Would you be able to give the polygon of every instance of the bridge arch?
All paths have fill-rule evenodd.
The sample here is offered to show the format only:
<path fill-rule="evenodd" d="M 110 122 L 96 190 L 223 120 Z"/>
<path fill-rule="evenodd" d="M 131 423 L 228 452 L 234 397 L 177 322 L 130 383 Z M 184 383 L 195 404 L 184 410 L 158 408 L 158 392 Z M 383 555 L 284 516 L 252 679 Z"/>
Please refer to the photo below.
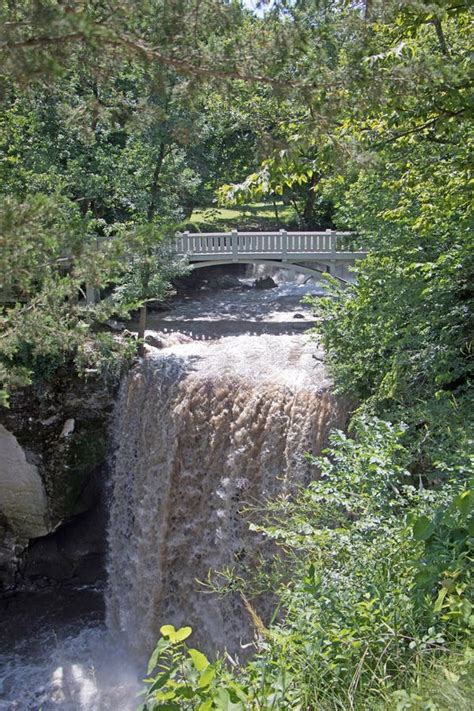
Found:
<path fill-rule="evenodd" d="M 230 258 L 226 260 L 221 259 L 217 260 L 190 262 L 190 266 L 193 270 L 206 267 L 214 266 L 242 264 L 247 264 L 252 265 L 257 264 L 290 271 L 296 271 L 307 275 L 313 278 L 329 272 L 325 269 L 311 266 L 304 266 L 290 261 L 282 262 L 276 260 L 272 260 L 245 258 L 239 258 L 237 261 Z M 334 275 L 335 278 L 343 283 L 349 283 L 344 278 Z"/>

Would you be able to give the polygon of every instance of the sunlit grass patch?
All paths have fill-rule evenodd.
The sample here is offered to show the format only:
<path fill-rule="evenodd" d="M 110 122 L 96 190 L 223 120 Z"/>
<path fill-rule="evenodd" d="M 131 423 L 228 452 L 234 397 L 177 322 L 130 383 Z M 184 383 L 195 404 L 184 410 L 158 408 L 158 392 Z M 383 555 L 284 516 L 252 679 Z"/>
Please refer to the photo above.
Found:
<path fill-rule="evenodd" d="M 186 229 L 202 231 L 214 231 L 230 229 L 280 229 L 297 222 L 297 216 L 293 206 L 280 202 L 273 204 L 260 202 L 247 205 L 221 208 L 213 207 L 194 210 L 190 218 L 184 227 Z"/>

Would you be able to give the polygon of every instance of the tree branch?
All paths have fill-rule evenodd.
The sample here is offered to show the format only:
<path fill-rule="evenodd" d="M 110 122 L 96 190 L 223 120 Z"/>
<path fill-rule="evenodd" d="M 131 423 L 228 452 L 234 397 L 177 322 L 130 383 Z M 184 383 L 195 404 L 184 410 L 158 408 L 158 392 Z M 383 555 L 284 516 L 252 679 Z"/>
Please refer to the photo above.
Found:
<path fill-rule="evenodd" d="M 83 32 L 74 32 L 63 35 L 53 36 L 37 36 L 13 42 L 3 42 L 0 46 L 0 51 L 19 49 L 42 46 L 64 42 L 69 42 L 79 40 L 84 40 L 85 36 Z"/>
<path fill-rule="evenodd" d="M 457 116 L 465 112 L 467 108 L 462 108 L 457 111 L 453 112 L 445 112 L 422 124 L 418 126 L 406 130 L 399 133 L 384 141 L 382 141 L 377 145 L 385 145 L 393 142 L 401 138 L 418 132 L 431 127 L 444 118 L 453 117 Z"/>
<path fill-rule="evenodd" d="M 442 27 L 441 22 L 438 17 L 432 20 L 431 21 L 435 28 L 436 32 L 441 53 L 449 59 L 451 57 L 446 41 Z"/>
<path fill-rule="evenodd" d="M 101 42 L 113 47 L 126 47 L 150 61 L 157 61 L 176 70 L 180 74 L 222 79 L 239 80 L 249 83 L 262 83 L 279 88 L 299 86 L 297 84 L 283 81 L 266 76 L 249 74 L 234 70 L 221 69 L 214 67 L 194 64 L 187 61 L 166 55 L 157 47 L 152 47 L 141 40 L 127 34 L 109 35 L 102 32 L 100 38 Z M 3 42 L 0 46 L 0 52 L 5 52 L 10 50 L 39 47 L 77 41 L 86 42 L 88 38 L 84 32 L 79 31 L 55 36 L 37 36 L 13 42 Z"/>
<path fill-rule="evenodd" d="M 161 63 L 171 67 L 179 73 L 195 76 L 202 76 L 212 78 L 231 79 L 254 83 L 264 83 L 272 86 L 281 87 L 296 86 L 293 84 L 261 75 L 256 75 L 243 73 L 236 70 L 228 70 L 193 64 L 187 61 L 165 55 L 156 47 L 151 47 L 138 39 L 127 35 L 121 35 L 114 39 L 105 39 L 107 43 L 113 45 L 124 45 L 137 52 L 149 60 L 157 60 Z"/>

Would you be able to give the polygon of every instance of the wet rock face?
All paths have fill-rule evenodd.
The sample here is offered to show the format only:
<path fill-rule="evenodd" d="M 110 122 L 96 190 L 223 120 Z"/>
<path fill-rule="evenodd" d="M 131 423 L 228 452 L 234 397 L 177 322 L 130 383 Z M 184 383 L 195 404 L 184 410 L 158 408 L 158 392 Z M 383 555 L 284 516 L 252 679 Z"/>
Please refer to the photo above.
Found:
<path fill-rule="evenodd" d="M 88 529 L 92 526 L 98 529 L 100 538 L 105 539 L 105 515 L 96 516 L 102 497 L 109 419 L 113 403 L 113 394 L 96 380 L 79 380 L 66 375 L 47 385 L 28 388 L 14 393 L 10 409 L 0 409 L 0 473 L 0 593 L 24 587 L 43 586 L 72 578 L 84 583 L 101 571 L 103 550 Z M 86 522 L 76 531 L 71 525 L 78 517 Z M 70 543 L 64 538 L 69 530 L 72 537 Z"/>
<path fill-rule="evenodd" d="M 19 567 L 19 572 L 24 588 L 33 589 L 58 586 L 67 583 L 93 584 L 105 578 L 106 518 L 101 502 L 94 509 L 74 518 L 71 522 L 65 523 L 56 531 L 44 537 L 31 541 L 27 554 L 22 557 Z"/>

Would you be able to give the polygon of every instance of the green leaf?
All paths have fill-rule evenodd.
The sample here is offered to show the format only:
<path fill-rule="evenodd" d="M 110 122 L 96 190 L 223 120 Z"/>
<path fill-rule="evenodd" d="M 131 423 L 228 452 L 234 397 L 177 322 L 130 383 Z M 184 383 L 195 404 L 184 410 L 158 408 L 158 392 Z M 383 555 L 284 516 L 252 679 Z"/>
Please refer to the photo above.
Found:
<path fill-rule="evenodd" d="M 165 625 L 160 628 L 160 632 L 162 636 L 166 637 L 170 637 L 176 633 L 175 627 L 172 625 Z"/>
<path fill-rule="evenodd" d="M 205 670 L 200 676 L 198 684 L 199 688 L 204 688 L 209 685 L 214 678 L 216 673 L 216 669 L 212 666 L 208 666 Z"/>
<path fill-rule="evenodd" d="M 157 676 L 149 690 L 150 694 L 159 689 L 166 684 L 169 679 L 171 675 L 171 669 Z M 172 696 L 168 698 L 173 698 Z"/>
<path fill-rule="evenodd" d="M 185 640 L 187 638 L 192 634 L 192 628 L 188 626 L 189 627 L 183 627 L 177 630 L 175 628 L 173 625 L 165 625 L 160 628 L 160 632 L 164 637 L 168 637 L 171 643 L 175 644 Z"/>
<path fill-rule="evenodd" d="M 152 654 L 149 661 L 147 670 L 147 674 L 150 675 L 157 665 L 161 653 L 166 646 L 166 642 L 163 640 L 159 640 L 158 644 L 156 645 L 155 649 Z"/>
<path fill-rule="evenodd" d="M 431 536 L 435 529 L 434 522 L 428 517 L 423 515 L 416 520 L 413 526 L 413 537 L 418 541 L 422 541 L 426 540 Z"/>
<path fill-rule="evenodd" d="M 219 711 L 244 711 L 244 706 L 239 702 L 236 703 L 231 701 L 229 692 L 225 689 L 221 689 L 218 693 L 214 699 L 214 703 L 215 707 Z"/>
<path fill-rule="evenodd" d="M 160 701 L 168 701 L 172 700 L 176 698 L 176 691 L 174 690 L 170 690 L 168 691 L 157 691 L 154 696 L 155 696 L 155 700 Z"/>
<path fill-rule="evenodd" d="M 442 609 L 445 598 L 448 592 L 448 590 L 446 587 L 442 587 L 438 594 L 437 598 L 434 605 L 434 611 L 439 613 Z"/>
<path fill-rule="evenodd" d="M 177 630 L 175 636 L 174 634 L 174 638 L 172 637 L 172 641 L 179 642 L 183 641 L 189 637 L 192 633 L 192 628 L 188 626 L 187 627 L 183 627 Z"/>
<path fill-rule="evenodd" d="M 189 648 L 188 652 L 193 662 L 194 666 L 199 673 L 209 666 L 209 661 L 205 655 L 199 651 L 193 648 Z"/>
<path fill-rule="evenodd" d="M 474 507 L 474 493 L 470 490 L 466 490 L 457 496 L 454 500 L 455 505 L 464 516 L 467 516 Z"/>

